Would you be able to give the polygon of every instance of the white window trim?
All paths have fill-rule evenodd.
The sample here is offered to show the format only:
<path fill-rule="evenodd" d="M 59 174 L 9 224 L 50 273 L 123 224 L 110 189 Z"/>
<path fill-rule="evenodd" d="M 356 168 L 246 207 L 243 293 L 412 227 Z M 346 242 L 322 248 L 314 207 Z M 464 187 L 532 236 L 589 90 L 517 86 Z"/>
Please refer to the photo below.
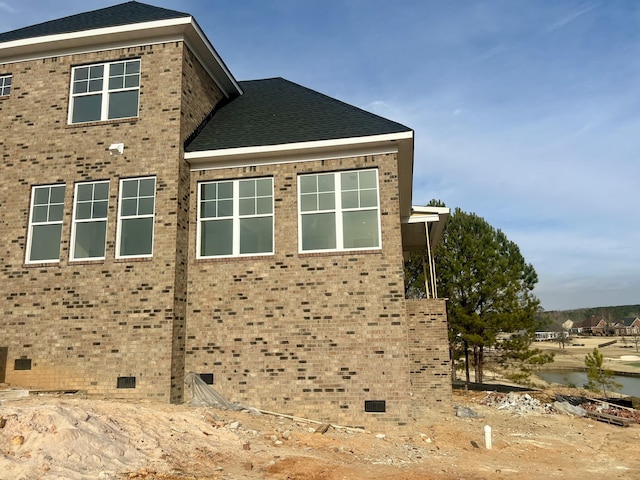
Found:
<path fill-rule="evenodd" d="M 70 125 L 80 125 L 86 123 L 101 122 L 113 120 L 124 120 L 139 117 L 140 101 L 140 94 L 142 70 L 142 63 L 140 58 L 128 58 L 108 62 L 79 65 L 72 68 L 69 97 L 69 107 L 67 123 Z M 111 65 L 118 63 L 126 63 L 136 61 L 140 62 L 138 87 L 126 87 L 115 89 L 109 89 L 109 78 Z M 132 91 L 138 90 L 138 103 L 136 115 L 128 117 L 120 117 L 112 119 L 108 118 L 109 98 L 109 94 L 119 92 Z M 104 66 L 102 81 L 102 90 L 98 91 L 74 94 L 75 73 L 77 69 L 91 67 L 100 66 Z M 101 110 L 100 119 L 83 122 L 73 122 L 73 115 L 76 98 L 87 96 L 97 95 L 102 94 L 101 103 Z"/>
<path fill-rule="evenodd" d="M 106 237 L 108 226 L 108 208 L 106 217 L 77 220 L 76 215 L 77 201 L 78 195 L 77 190 L 80 185 L 87 185 L 91 184 L 95 185 L 101 183 L 106 183 L 109 188 L 111 183 L 106 179 L 105 181 L 93 181 L 76 183 L 74 189 L 74 197 L 72 217 L 72 226 L 70 248 L 70 254 L 69 261 L 72 262 L 103 260 L 106 258 Z M 100 257 L 88 257 L 76 258 L 75 255 L 76 233 L 76 228 L 78 223 L 86 223 L 97 222 L 100 221 L 105 221 L 105 232 L 104 245 L 105 255 Z M 109 199 L 109 194 L 107 194 L 107 202 Z"/>
<path fill-rule="evenodd" d="M 370 169 L 360 169 L 331 172 L 317 172 L 298 175 L 298 191 L 297 195 L 298 207 L 298 254 L 362 251 L 381 250 L 382 244 L 380 193 L 379 173 L 377 169 Z M 363 208 L 342 208 L 342 194 L 341 173 L 362 172 L 365 171 L 374 171 L 376 175 L 376 180 L 377 208 L 377 223 L 379 244 L 377 247 L 345 248 L 344 243 L 343 220 L 342 216 L 344 212 L 363 211 L 370 211 L 375 209 L 371 207 Z M 330 213 L 335 212 L 336 230 L 336 248 L 332 249 L 326 249 L 304 250 L 302 247 L 303 243 L 302 220 L 302 216 L 323 213 Z M 333 209 L 322 210 L 318 210 L 311 212 L 301 212 L 301 191 L 299 179 L 306 176 L 326 175 L 331 173 L 334 177 L 334 189 L 335 203 Z"/>
<path fill-rule="evenodd" d="M 10 93 L 13 85 L 12 74 L 0 74 L 0 97 L 6 97 L 10 96 Z M 11 80 L 11 83 L 7 86 L 6 81 L 7 79 Z M 6 88 L 8 88 L 10 92 L 6 93 L 3 93 Z"/>
<path fill-rule="evenodd" d="M 121 178 L 119 184 L 117 226 L 115 259 L 150 258 L 154 256 L 153 255 L 155 244 L 155 218 L 157 195 L 157 178 L 154 176 L 147 176 L 143 177 Z M 154 206 L 152 214 L 122 216 L 121 213 L 122 203 L 123 183 L 127 181 L 138 180 L 138 181 L 147 179 L 154 179 Z M 122 220 L 127 219 L 132 219 L 134 218 L 152 218 L 152 226 L 151 253 L 147 254 L 127 255 L 120 255 L 120 251 L 122 230 Z"/>
<path fill-rule="evenodd" d="M 262 178 L 245 178 L 233 180 L 221 180 L 203 181 L 198 183 L 197 210 L 196 259 L 214 259 L 227 258 L 250 257 L 267 256 L 275 254 L 275 233 L 274 186 L 273 177 L 261 177 L 271 179 L 271 188 L 272 210 L 270 214 L 240 215 L 239 210 L 239 182 L 247 180 L 259 180 Z M 223 218 L 232 220 L 232 254 L 228 255 L 201 255 L 201 229 L 203 221 L 214 220 L 209 218 L 205 219 L 201 218 L 201 186 L 206 184 L 221 183 L 227 183 L 229 182 L 233 184 L 233 215 L 230 217 L 217 217 L 218 220 Z M 270 252 L 247 253 L 244 254 L 240 253 L 240 220 L 243 218 L 265 218 L 270 216 L 272 220 L 272 248 Z"/>
<path fill-rule="evenodd" d="M 62 183 L 57 184 L 53 184 L 32 186 L 31 193 L 31 203 L 29 211 L 29 222 L 25 259 L 26 264 L 60 263 L 60 253 L 58 254 L 58 258 L 54 259 L 38 260 L 31 260 L 30 256 L 33 238 L 33 227 L 43 225 L 56 225 L 58 224 L 63 225 L 64 217 L 64 213 L 62 219 L 58 221 L 36 222 L 33 221 L 33 213 L 35 205 L 36 190 L 42 188 L 49 188 L 53 187 L 64 186 L 66 192 L 66 185 Z M 62 236 L 61 234 L 60 243 L 62 243 Z M 59 246 L 59 250 L 60 252 L 60 244 Z"/>

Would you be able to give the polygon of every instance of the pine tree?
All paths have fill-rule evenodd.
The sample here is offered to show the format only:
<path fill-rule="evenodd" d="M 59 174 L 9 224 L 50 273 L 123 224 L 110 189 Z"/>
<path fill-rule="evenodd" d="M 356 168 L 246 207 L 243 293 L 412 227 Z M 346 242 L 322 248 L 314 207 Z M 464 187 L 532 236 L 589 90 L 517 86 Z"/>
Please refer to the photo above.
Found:
<path fill-rule="evenodd" d="M 530 334 L 535 331 L 537 324 L 535 317 L 539 302 L 532 292 L 538 278 L 533 266 L 525 262 L 518 246 L 507 238 L 502 231 L 494 228 L 482 218 L 472 213 L 465 213 L 457 207 L 449 219 L 441 241 L 435 251 L 435 257 L 440 296 L 448 298 L 448 314 L 450 325 L 450 338 L 456 339 L 473 353 L 476 382 L 482 383 L 485 349 L 496 345 L 502 335 L 523 332 Z"/>
<path fill-rule="evenodd" d="M 588 382 L 587 387 L 592 390 L 602 390 L 605 397 L 608 397 L 607 390 L 619 390 L 623 386 L 614 380 L 614 372 L 604 367 L 604 357 L 596 347 L 593 351 L 585 357 L 585 365 L 587 368 L 587 372 Z"/>

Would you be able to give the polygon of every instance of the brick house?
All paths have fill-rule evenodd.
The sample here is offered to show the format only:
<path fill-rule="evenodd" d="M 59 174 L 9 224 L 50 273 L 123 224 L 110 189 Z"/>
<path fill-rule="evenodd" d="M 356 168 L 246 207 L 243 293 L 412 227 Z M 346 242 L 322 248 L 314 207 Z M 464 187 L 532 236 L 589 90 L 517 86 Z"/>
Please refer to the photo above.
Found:
<path fill-rule="evenodd" d="M 91 395 L 179 402 L 189 398 L 183 380 L 187 372 L 197 372 L 227 398 L 260 408 L 350 424 L 403 424 L 425 411 L 447 412 L 452 408 L 445 300 L 437 298 L 430 252 L 449 213 L 445 208 L 412 208 L 413 130 L 280 78 L 240 82 L 235 79 L 191 15 L 135 2 L 129 2 L 0 34 L 0 150 L 2 154 L 0 191 L 2 326 L 0 345 L 0 382 L 36 390 L 81 389 Z M 430 280 L 427 300 L 407 300 L 404 296 L 403 258 L 414 249 L 424 251 Z"/>

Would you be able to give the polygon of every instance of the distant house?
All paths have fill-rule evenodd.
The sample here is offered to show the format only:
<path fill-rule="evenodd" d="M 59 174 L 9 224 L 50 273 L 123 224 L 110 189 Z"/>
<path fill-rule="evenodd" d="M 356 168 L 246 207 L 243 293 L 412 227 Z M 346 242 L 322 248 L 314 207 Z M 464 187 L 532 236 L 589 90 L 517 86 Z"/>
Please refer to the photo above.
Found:
<path fill-rule="evenodd" d="M 616 335 L 636 335 L 640 334 L 640 318 L 636 317 L 628 317 L 623 319 L 615 321 L 613 324 L 613 328 Z"/>
<path fill-rule="evenodd" d="M 607 334 L 607 330 L 608 324 L 605 319 L 597 319 L 596 317 L 592 317 L 589 319 L 587 319 L 580 324 L 579 328 L 581 328 L 583 334 L 587 335 L 591 335 L 602 336 Z"/>
<path fill-rule="evenodd" d="M 260 408 L 351 425 L 404 424 L 425 411 L 450 413 L 452 399 L 445 299 L 437 298 L 431 254 L 449 212 L 446 208 L 412 207 L 414 130 L 281 78 L 237 82 L 192 15 L 133 1 L 0 34 L 0 263 L 1 295 L 0 381 L 31 389 L 82 389 L 93 395 L 173 402 L 185 401 L 184 374 L 194 371 L 228 398 Z M 420 250 L 428 261 L 429 299 L 405 299 L 403 257 Z"/>

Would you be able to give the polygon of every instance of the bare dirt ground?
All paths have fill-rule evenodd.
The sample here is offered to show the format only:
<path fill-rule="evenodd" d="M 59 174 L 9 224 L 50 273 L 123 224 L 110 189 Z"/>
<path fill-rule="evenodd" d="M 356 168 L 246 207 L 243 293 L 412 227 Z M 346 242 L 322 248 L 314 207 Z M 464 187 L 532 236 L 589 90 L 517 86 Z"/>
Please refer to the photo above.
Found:
<path fill-rule="evenodd" d="M 0 480 L 65 479 L 231 480 L 240 479 L 305 480 L 491 480 L 510 479 L 531 480 L 555 478 L 573 480 L 593 478 L 640 479 L 640 424 L 621 427 L 555 411 L 550 407 L 556 394 L 592 396 L 591 392 L 546 385 L 539 379 L 533 381 L 544 390 L 518 395 L 526 406 L 533 402 L 541 407 L 523 409 L 487 402 L 493 393 L 454 391 L 454 408 L 450 414 L 424 418 L 400 431 L 365 431 L 331 427 L 324 433 L 315 433 L 318 424 L 272 415 L 222 410 L 206 407 L 90 399 L 77 395 L 37 395 L 0 388 Z M 576 338 L 563 349 L 555 342 L 543 342 L 535 345 L 556 354 L 555 367 L 583 367 L 585 355 L 611 338 Z M 632 345 L 619 339 L 618 343 L 599 349 L 605 354 L 607 369 L 640 372 L 640 358 Z M 485 446 L 485 426 L 491 426 L 491 450 Z M 456 416 L 466 408 L 479 416 L 475 418 Z"/>
<path fill-rule="evenodd" d="M 640 424 L 625 428 L 565 414 L 536 411 L 523 413 L 482 403 L 487 394 L 480 392 L 455 392 L 454 405 L 470 408 L 483 418 L 463 418 L 453 414 L 423 419 L 400 432 L 363 432 L 331 427 L 325 434 L 314 433 L 317 425 L 276 416 L 217 410 L 212 408 L 86 399 L 76 396 L 34 395 L 0 402 L 0 479 L 146 479 L 151 480 L 218 479 L 329 480 L 347 479 L 400 480 L 542 479 L 557 478 L 572 480 L 595 478 L 638 479 L 640 470 Z M 548 390 L 530 395 L 544 404 L 553 401 L 555 391 Z M 492 427 L 492 449 L 485 448 L 485 424 Z"/>

